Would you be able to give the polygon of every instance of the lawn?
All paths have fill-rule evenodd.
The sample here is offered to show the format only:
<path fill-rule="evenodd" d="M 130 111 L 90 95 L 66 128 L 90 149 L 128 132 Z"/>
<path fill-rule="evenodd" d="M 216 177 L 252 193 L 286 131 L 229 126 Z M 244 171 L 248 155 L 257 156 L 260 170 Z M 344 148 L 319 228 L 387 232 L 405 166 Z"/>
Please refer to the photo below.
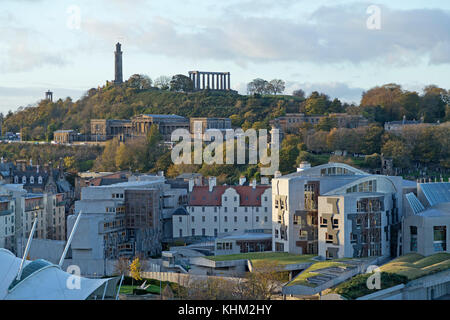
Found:
<path fill-rule="evenodd" d="M 134 285 L 135 286 L 127 285 L 122 285 L 120 289 L 120 294 L 132 294 L 134 289 L 138 288 L 138 286 Z M 151 294 L 160 294 L 160 290 L 159 286 L 151 285 L 148 287 L 146 291 Z"/>
<path fill-rule="evenodd" d="M 312 287 L 316 287 L 316 284 L 308 282 L 307 279 L 314 276 L 320 275 L 320 272 L 314 272 L 321 269 L 323 269 L 333 267 L 347 267 L 351 265 L 345 263 L 345 259 L 338 259 L 340 260 L 328 261 L 318 262 L 312 265 L 302 273 L 297 276 L 293 281 L 288 284 L 288 286 L 299 285 L 307 286 Z"/>
<path fill-rule="evenodd" d="M 258 263 L 269 262 L 273 262 L 279 265 L 284 265 L 302 263 L 308 263 L 315 261 L 311 259 L 315 257 L 314 255 L 302 255 L 294 254 L 283 252 L 254 252 L 250 253 L 246 253 L 229 255 L 209 256 L 205 258 L 215 261 L 220 261 L 243 260 L 250 260 L 255 267 Z"/>
<path fill-rule="evenodd" d="M 386 264 L 381 267 L 381 271 L 391 273 L 407 276 L 409 281 L 438 272 L 450 269 L 450 253 L 438 253 L 427 257 L 417 254 L 408 254 L 404 256 L 398 258 Z"/>

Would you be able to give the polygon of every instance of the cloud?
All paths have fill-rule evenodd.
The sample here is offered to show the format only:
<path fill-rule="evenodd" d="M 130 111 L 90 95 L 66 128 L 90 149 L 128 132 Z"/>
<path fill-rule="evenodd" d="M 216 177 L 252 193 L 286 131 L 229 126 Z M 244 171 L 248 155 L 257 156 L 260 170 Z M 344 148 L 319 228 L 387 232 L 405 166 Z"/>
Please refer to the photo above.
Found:
<path fill-rule="evenodd" d="M 413 65 L 425 58 L 432 64 L 450 63 L 450 12 L 436 9 L 396 10 L 381 6 L 381 30 L 369 30 L 366 25 L 368 5 L 358 3 L 337 6 L 324 6 L 317 9 L 306 19 L 298 21 L 277 17 L 252 17 L 236 14 L 224 15 L 213 21 L 203 20 L 194 25 L 190 25 L 157 15 L 149 20 L 120 25 L 97 21 L 90 23 L 95 27 L 88 28 L 89 33 L 101 37 L 105 36 L 105 31 L 109 34 L 125 34 L 130 44 L 150 54 L 160 54 L 168 56 L 195 59 L 231 60 L 243 64 L 247 62 L 277 62 L 281 61 L 308 62 L 319 64 L 347 63 L 358 64 L 366 62 L 374 62 L 396 66 Z M 252 5 L 253 1 L 249 0 L 246 5 Z"/>
<path fill-rule="evenodd" d="M 61 53 L 48 52 L 40 47 L 42 35 L 36 31 L 29 29 L 18 27 L 0 27 L 0 34 L 4 35 L 0 41 L 0 71 L 4 73 L 8 73 L 29 71 L 44 66 L 64 66 L 67 62 Z"/>
<path fill-rule="evenodd" d="M 321 83 L 299 82 L 287 82 L 285 92 L 290 94 L 297 89 L 301 89 L 305 91 L 306 95 L 310 94 L 314 91 L 327 94 L 331 99 L 337 98 L 344 102 L 353 103 L 359 104 L 362 94 L 365 90 L 364 88 L 354 87 L 346 83 L 340 82 L 325 82 Z"/>

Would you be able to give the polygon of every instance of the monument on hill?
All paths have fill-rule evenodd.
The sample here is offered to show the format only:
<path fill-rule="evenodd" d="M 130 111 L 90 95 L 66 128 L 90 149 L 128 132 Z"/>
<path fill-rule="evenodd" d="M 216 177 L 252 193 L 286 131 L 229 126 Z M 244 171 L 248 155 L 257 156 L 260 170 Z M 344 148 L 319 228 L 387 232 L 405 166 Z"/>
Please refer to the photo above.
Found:
<path fill-rule="evenodd" d="M 122 84 L 123 82 L 122 63 L 122 57 L 121 44 L 119 43 L 116 44 L 115 59 L 115 78 L 114 83 L 117 84 Z"/>

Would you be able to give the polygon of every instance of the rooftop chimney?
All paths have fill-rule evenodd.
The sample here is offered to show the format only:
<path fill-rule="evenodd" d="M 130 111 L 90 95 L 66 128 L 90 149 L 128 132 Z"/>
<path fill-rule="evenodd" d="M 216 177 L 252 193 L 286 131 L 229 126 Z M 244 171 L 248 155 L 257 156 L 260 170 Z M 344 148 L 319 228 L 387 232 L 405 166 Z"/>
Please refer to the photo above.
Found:
<path fill-rule="evenodd" d="M 246 180 L 246 177 L 245 176 L 241 176 L 239 180 L 239 185 L 241 185 L 241 186 L 245 184 Z"/>
<path fill-rule="evenodd" d="M 253 179 L 251 184 L 253 189 L 256 189 L 256 179 Z"/>
<path fill-rule="evenodd" d="M 216 177 L 209 177 L 209 192 L 212 192 L 214 187 L 216 186 Z"/>
<path fill-rule="evenodd" d="M 281 177 L 281 172 L 280 171 L 276 171 L 274 175 L 274 178 L 278 178 Z"/>
<path fill-rule="evenodd" d="M 193 188 L 195 184 L 195 182 L 193 178 L 190 178 L 188 182 L 189 183 L 188 188 L 190 194 L 193 190 Z"/>
<path fill-rule="evenodd" d="M 264 185 L 268 185 L 269 183 L 269 178 L 267 177 L 261 177 L 261 184 Z"/>

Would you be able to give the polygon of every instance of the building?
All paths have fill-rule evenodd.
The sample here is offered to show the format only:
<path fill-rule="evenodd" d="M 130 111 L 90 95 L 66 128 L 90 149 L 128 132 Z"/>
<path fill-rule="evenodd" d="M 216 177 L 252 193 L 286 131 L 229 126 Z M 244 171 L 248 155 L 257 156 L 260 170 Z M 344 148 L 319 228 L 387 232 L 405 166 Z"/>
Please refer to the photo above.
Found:
<path fill-rule="evenodd" d="M 405 195 L 407 204 L 405 210 L 405 216 L 403 224 L 403 234 L 405 246 L 404 253 L 418 253 L 427 256 L 441 252 L 445 252 L 450 253 L 449 243 L 450 235 L 450 182 L 439 182 L 435 183 L 417 183 L 417 193 L 411 192 Z"/>
<path fill-rule="evenodd" d="M 395 177 L 372 175 L 347 165 L 339 163 L 329 163 L 324 165 L 313 167 L 306 166 L 295 173 L 278 177 L 272 180 L 273 217 L 274 224 L 273 231 L 273 250 L 301 254 L 317 254 L 326 258 L 362 257 L 371 256 L 397 256 L 401 251 L 400 238 L 400 228 L 403 186 L 401 177 Z"/>
<path fill-rule="evenodd" d="M 337 128 L 355 128 L 369 125 L 368 124 L 368 120 L 361 115 L 352 115 L 345 113 L 332 113 L 327 116 L 323 115 L 306 115 L 303 113 L 289 113 L 284 116 L 275 119 L 270 122 L 271 126 L 280 129 L 283 133 L 288 133 L 292 132 L 299 128 L 304 124 L 317 125 L 321 119 L 329 117 L 336 120 L 337 124 Z"/>
<path fill-rule="evenodd" d="M 161 250 L 161 244 L 163 237 L 163 221 L 166 215 L 170 215 L 176 208 L 185 205 L 187 190 L 183 189 L 172 189 L 166 184 L 164 176 L 132 176 L 127 182 L 101 186 L 91 186 L 82 188 L 81 195 L 81 200 L 75 202 L 75 212 L 83 212 L 76 235 L 72 243 L 72 257 L 74 261 L 85 260 L 114 259 L 120 257 L 132 257 L 138 254 L 148 257 L 159 254 Z M 73 215 L 68 218 L 68 230 L 72 228 L 76 217 Z"/>
<path fill-rule="evenodd" d="M 0 300 L 84 300 L 115 299 L 117 295 L 118 285 L 120 277 L 112 278 L 94 279 L 90 279 L 82 277 L 78 278 L 79 282 L 79 289 L 74 290 L 75 286 L 71 287 L 67 284 L 74 283 L 73 274 L 65 271 L 59 266 L 42 259 L 38 259 L 33 261 L 28 260 L 24 260 L 21 276 L 17 279 L 22 260 L 6 249 L 0 248 L 0 277 L 2 280 L 0 283 Z"/>
<path fill-rule="evenodd" d="M 121 141 L 125 141 L 127 138 L 140 137 L 145 137 L 150 130 L 150 127 L 154 124 L 157 126 L 162 136 L 164 141 L 170 141 L 172 132 L 177 129 L 184 129 L 189 130 L 189 120 L 183 117 L 176 115 L 167 115 L 144 114 L 133 117 L 131 120 L 121 120 L 91 119 L 91 141 L 104 141 L 112 139 L 116 137 Z"/>
<path fill-rule="evenodd" d="M 15 214 L 14 201 L 11 197 L 7 196 L 2 196 L 0 199 L 0 248 L 5 248 L 9 250 L 14 250 L 15 244 Z"/>
<path fill-rule="evenodd" d="M 178 213 L 174 213 L 173 218 L 173 238 L 217 237 L 221 234 L 230 232 L 260 229 L 261 230 L 266 229 L 270 230 L 272 226 L 271 215 L 271 191 L 270 186 L 257 185 L 255 180 L 251 186 L 216 186 L 215 178 L 210 178 L 209 186 L 193 186 L 190 193 L 186 212 Z"/>
<path fill-rule="evenodd" d="M 61 144 L 65 144 L 75 142 L 73 141 L 78 141 L 78 137 L 77 133 L 73 130 L 56 130 L 58 131 L 54 131 L 54 137 L 53 141 L 55 141 L 55 143 Z"/>
<path fill-rule="evenodd" d="M 201 124 L 203 134 L 206 130 L 211 129 L 217 129 L 223 131 L 228 129 L 232 129 L 231 120 L 232 119 L 226 118 L 190 118 L 190 127 L 191 133 L 194 133 L 194 123 L 196 122 L 200 122 Z"/>
<path fill-rule="evenodd" d="M 189 78 L 193 81 L 194 90 L 231 90 L 231 85 L 230 72 L 209 72 L 193 71 L 189 71 Z"/>
<path fill-rule="evenodd" d="M 79 200 L 81 196 L 81 189 L 88 186 L 101 186 L 114 184 L 123 182 L 127 182 L 129 177 L 131 176 L 131 172 L 117 172 L 113 173 L 109 172 L 82 172 L 77 175 L 75 179 L 75 199 Z"/>
<path fill-rule="evenodd" d="M 215 239 L 214 254 L 216 255 L 237 254 L 241 253 L 256 252 L 272 251 L 272 235 L 271 230 L 258 230 L 238 231 L 232 232 L 228 235 L 224 235 Z"/>

